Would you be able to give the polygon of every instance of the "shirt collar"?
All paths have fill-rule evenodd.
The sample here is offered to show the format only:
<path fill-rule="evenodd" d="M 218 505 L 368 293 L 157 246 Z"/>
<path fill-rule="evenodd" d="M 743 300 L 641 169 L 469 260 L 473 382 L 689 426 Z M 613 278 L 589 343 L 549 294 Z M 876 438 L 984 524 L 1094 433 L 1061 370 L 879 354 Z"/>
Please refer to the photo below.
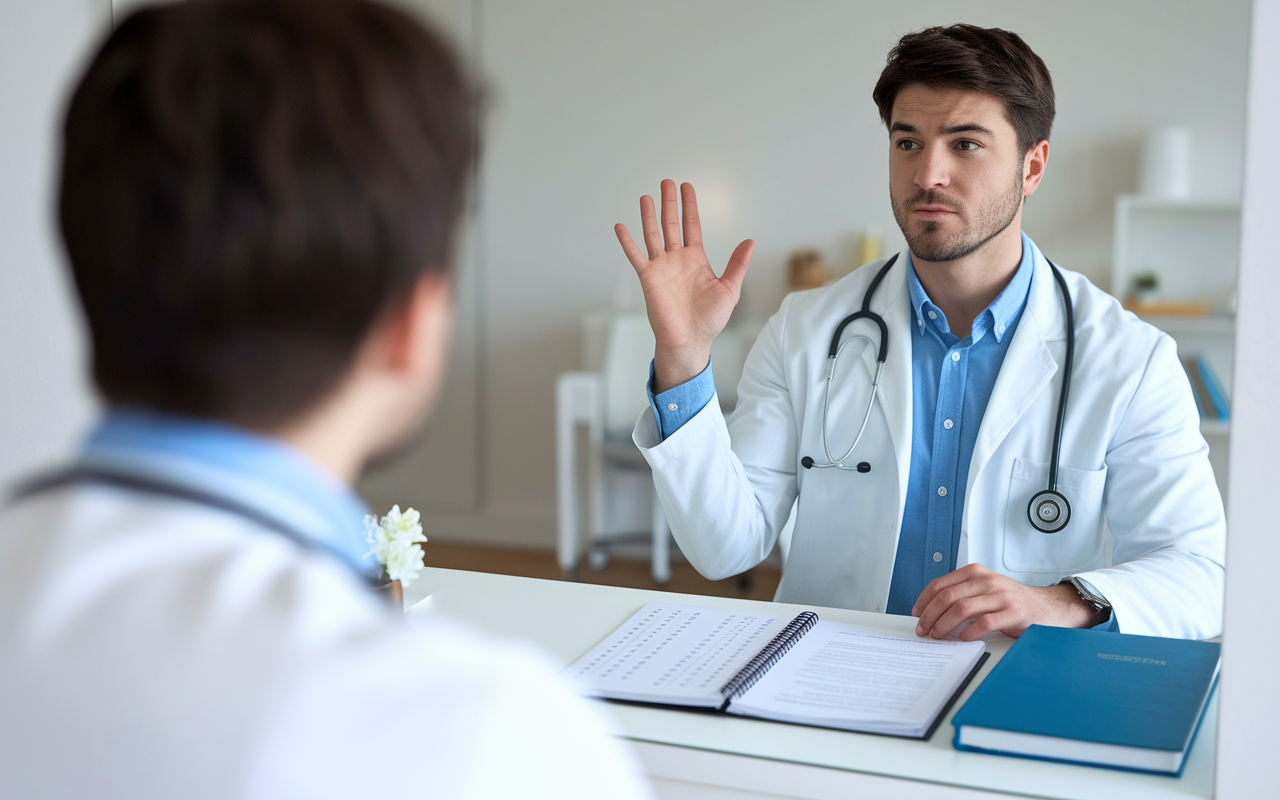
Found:
<path fill-rule="evenodd" d="M 978 339 L 988 331 L 992 332 L 997 342 L 1001 342 L 1025 306 L 1030 287 L 1034 259 L 1032 242 L 1024 231 L 1021 235 L 1022 245 L 1022 257 L 1017 271 L 1001 293 L 991 302 L 974 323 L 974 339 Z M 944 315 L 929 298 L 916 273 L 909 249 L 907 255 L 908 284 L 913 312 L 919 332 L 923 333 L 926 319 L 935 324 L 940 332 L 949 332 Z M 937 320 L 931 320 L 928 315 L 932 311 L 936 316 Z"/>
<path fill-rule="evenodd" d="M 364 536 L 363 521 L 367 508 L 354 491 L 306 456 L 282 441 L 219 422 L 137 408 L 112 408 L 86 440 L 80 456 L 81 465 L 122 471 L 180 487 L 189 487 L 230 500 L 259 512 L 297 534 L 297 538 L 334 553 L 362 574 L 373 575 L 377 567 Z"/>

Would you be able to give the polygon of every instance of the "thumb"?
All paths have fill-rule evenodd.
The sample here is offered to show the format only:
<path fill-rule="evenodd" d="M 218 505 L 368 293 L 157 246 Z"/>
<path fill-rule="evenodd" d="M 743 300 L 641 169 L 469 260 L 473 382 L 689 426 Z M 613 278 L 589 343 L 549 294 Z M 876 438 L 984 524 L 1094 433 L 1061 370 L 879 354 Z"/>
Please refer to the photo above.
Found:
<path fill-rule="evenodd" d="M 734 251 L 720 280 L 737 295 L 739 293 L 753 253 L 756 245 L 754 240 L 748 239 L 740 243 Z"/>

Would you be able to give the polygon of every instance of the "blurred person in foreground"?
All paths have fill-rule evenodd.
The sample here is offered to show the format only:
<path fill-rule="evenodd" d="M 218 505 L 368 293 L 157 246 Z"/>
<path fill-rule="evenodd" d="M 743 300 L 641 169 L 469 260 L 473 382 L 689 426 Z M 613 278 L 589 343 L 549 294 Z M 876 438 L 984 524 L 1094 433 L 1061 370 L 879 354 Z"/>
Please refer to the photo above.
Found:
<path fill-rule="evenodd" d="M 539 655 L 432 620 L 411 631 L 370 588 L 362 504 L 350 487 L 366 464 L 418 431 L 439 388 L 451 325 L 451 248 L 475 154 L 476 98 L 450 48 L 401 12 L 364 0 L 200 0 L 140 11 L 123 21 L 97 53 L 71 99 L 64 126 L 59 212 L 62 234 L 92 337 L 93 377 L 108 409 L 72 468 L 21 487 L 0 512 L 0 796 L 28 798 L 643 797 L 632 762 L 587 703 L 573 696 Z"/>

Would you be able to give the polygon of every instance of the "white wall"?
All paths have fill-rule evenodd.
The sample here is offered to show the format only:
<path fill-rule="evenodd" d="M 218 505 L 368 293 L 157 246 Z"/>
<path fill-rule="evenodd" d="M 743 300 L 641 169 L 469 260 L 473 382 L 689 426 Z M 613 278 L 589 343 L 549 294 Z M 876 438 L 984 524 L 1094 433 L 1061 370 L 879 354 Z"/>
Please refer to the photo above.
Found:
<path fill-rule="evenodd" d="M 1280 795 L 1275 767 L 1276 720 L 1280 717 L 1280 683 L 1276 679 L 1275 597 L 1276 565 L 1280 563 L 1280 527 L 1277 523 L 1275 492 L 1280 433 L 1274 422 L 1275 399 L 1280 393 L 1280 329 L 1276 327 L 1273 298 L 1280 296 L 1280 282 L 1275 243 L 1280 201 L 1275 189 L 1280 179 L 1280 153 L 1274 142 L 1280 123 L 1280 51 L 1274 44 L 1280 37 L 1280 0 L 1256 0 L 1252 36 L 1247 154 L 1248 170 L 1245 181 L 1232 434 L 1230 517 L 1226 569 L 1225 624 L 1219 728 L 1217 797 L 1221 800 L 1246 800 Z"/>
<path fill-rule="evenodd" d="M 50 464 L 70 453 L 93 412 L 94 401 L 85 376 L 82 329 L 53 222 L 55 138 L 67 85 L 95 37 L 110 23 L 110 0 L 8 0 L 0 4 L 0 376 L 0 486 L 37 467 Z"/>
<path fill-rule="evenodd" d="M 1114 195 L 1136 189 L 1139 147 L 1145 131 L 1159 124 L 1187 123 L 1195 135 L 1194 180 L 1197 193 L 1218 198 L 1239 196 L 1249 6 L 1245 0 L 1214 3 L 1155 1 L 1046 3 L 1002 2 L 885 4 L 830 2 L 789 3 L 661 0 L 640 5 L 558 1 L 475 0 L 478 63 L 495 90 L 481 174 L 479 337 L 481 341 L 479 433 L 481 489 L 474 512 L 427 513 L 427 530 L 441 536 L 550 546 L 554 514 L 553 383 L 556 373 L 579 367 L 578 316 L 610 306 L 618 294 L 640 297 L 610 228 L 617 221 L 638 225 L 637 198 L 667 176 L 697 185 L 710 258 L 719 266 L 739 239 L 759 241 L 743 303 L 761 315 L 773 311 L 783 293 L 782 265 L 791 249 L 816 245 L 840 271 L 852 267 L 852 244 L 864 226 L 878 225 L 893 248 L 901 242 L 887 202 L 887 138 L 869 96 L 888 49 L 900 34 L 928 25 L 965 21 L 1019 31 L 1046 61 L 1055 77 L 1058 107 L 1048 178 L 1028 205 L 1026 228 L 1052 258 L 1108 287 Z M 430 479 L 421 460 L 412 468 L 383 473 L 380 497 L 411 503 Z"/>

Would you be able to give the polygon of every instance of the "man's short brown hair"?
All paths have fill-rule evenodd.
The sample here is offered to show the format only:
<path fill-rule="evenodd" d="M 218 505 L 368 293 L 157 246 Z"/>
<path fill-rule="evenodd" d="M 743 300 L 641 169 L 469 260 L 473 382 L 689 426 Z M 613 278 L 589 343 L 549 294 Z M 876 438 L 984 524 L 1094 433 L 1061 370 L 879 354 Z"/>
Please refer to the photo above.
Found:
<path fill-rule="evenodd" d="M 881 118 L 887 127 L 891 125 L 894 102 L 899 91 L 907 85 L 918 83 L 934 88 L 956 88 L 976 91 L 997 97 L 1004 102 L 1008 121 L 1014 127 L 1023 154 L 1049 137 L 1055 114 L 1055 100 L 1051 76 L 1045 64 L 1018 35 L 1001 29 L 959 24 L 946 27 L 932 27 L 904 35 L 889 52 L 886 65 L 873 91 Z"/>
<path fill-rule="evenodd" d="M 457 59 L 443 41 L 402 12 L 369 0 L 195 0 L 138 11 L 123 21 L 99 50 L 73 94 L 65 119 L 59 210 L 62 235 L 91 331 L 94 381 L 107 400 L 267 427 L 291 421 L 318 404 L 346 375 L 358 347 L 374 324 L 428 269 L 446 270 L 475 152 L 475 96 Z"/>

